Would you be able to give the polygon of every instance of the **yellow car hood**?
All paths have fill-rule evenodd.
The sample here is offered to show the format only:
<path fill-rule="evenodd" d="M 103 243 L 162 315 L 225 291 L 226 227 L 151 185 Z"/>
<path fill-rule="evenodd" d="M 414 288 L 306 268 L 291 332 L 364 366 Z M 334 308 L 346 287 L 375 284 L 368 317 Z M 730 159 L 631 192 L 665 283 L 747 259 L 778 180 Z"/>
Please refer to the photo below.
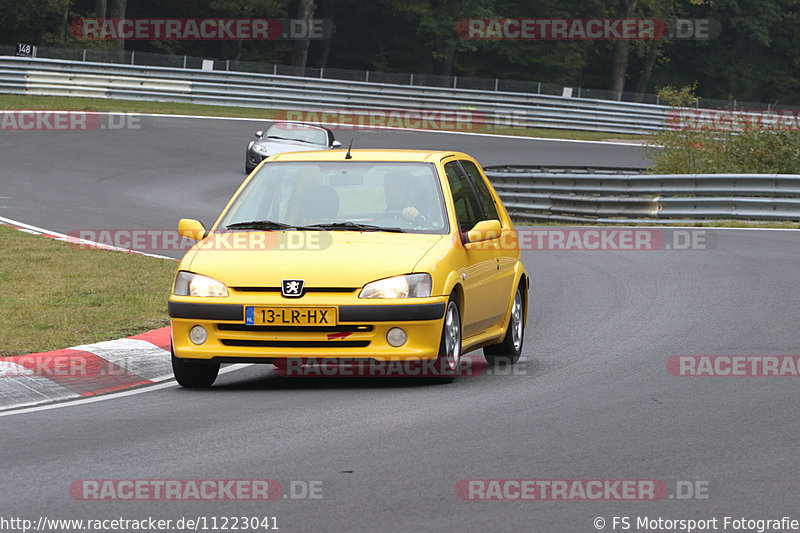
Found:
<path fill-rule="evenodd" d="M 242 232 L 213 234 L 198 246 L 192 257 L 186 256 L 182 269 L 215 278 L 229 286 L 280 287 L 282 279 L 304 279 L 307 287 L 359 287 L 373 280 L 412 272 L 416 264 L 445 235 L 377 232 L 332 231 L 328 232 L 315 232 L 319 239 L 305 242 L 319 242 L 300 249 L 292 249 L 291 244 L 285 244 L 283 249 L 268 245 L 237 245 L 235 234 L 244 235 L 252 243 L 290 243 L 299 238 L 298 232 Z"/>

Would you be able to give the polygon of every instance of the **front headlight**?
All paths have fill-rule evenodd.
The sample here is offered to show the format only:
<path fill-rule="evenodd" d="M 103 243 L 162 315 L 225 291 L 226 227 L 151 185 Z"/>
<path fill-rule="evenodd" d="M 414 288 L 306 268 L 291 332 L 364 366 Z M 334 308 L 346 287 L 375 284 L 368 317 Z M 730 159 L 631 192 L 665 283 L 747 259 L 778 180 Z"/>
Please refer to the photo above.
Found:
<path fill-rule="evenodd" d="M 359 298 L 415 298 L 430 297 L 432 289 L 432 279 L 429 273 L 420 273 L 398 276 L 384 279 L 371 282 L 365 285 L 359 294 Z"/>
<path fill-rule="evenodd" d="M 258 144 L 254 144 L 252 148 L 255 151 L 262 154 L 266 155 L 267 151 L 266 147 L 263 146 Z"/>
<path fill-rule="evenodd" d="M 228 292 L 226 286 L 222 283 L 214 279 L 204 276 L 184 271 L 179 271 L 176 277 L 173 289 L 173 294 L 177 296 L 219 297 L 228 297 Z"/>

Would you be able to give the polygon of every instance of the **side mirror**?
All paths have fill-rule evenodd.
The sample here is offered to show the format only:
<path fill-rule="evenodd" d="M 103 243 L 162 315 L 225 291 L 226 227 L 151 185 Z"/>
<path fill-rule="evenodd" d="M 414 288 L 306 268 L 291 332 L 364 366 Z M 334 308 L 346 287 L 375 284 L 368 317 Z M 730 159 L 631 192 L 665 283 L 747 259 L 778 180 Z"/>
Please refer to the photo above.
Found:
<path fill-rule="evenodd" d="M 201 222 L 193 219 L 180 219 L 178 227 L 178 231 L 181 236 L 197 241 L 203 239 L 207 233 Z"/>
<path fill-rule="evenodd" d="M 264 132 L 261 130 L 259 130 L 255 132 L 255 134 L 256 138 L 260 138 L 262 137 Z"/>
<path fill-rule="evenodd" d="M 499 220 L 494 219 L 492 220 L 486 220 L 479 222 L 470 230 L 466 234 L 466 240 L 465 244 L 481 242 L 499 238 L 500 237 L 502 228 Z"/>
<path fill-rule="evenodd" d="M 339 140 L 334 140 L 332 144 L 332 148 L 338 148 L 342 146 L 341 142 L 337 141 Z"/>

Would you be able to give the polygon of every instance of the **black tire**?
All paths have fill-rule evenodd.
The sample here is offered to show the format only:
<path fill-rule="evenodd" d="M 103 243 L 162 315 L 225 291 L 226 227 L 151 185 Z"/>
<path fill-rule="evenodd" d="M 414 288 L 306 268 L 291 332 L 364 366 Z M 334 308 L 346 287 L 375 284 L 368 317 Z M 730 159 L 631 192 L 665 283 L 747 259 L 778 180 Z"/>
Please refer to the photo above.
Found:
<path fill-rule="evenodd" d="M 183 388 L 208 388 L 213 384 L 218 374 L 220 367 L 219 363 L 188 361 L 178 358 L 174 354 L 174 350 L 172 350 L 171 358 L 173 371 L 176 380 Z"/>
<path fill-rule="evenodd" d="M 462 338 L 460 309 L 455 295 L 451 294 L 446 308 L 436 366 L 437 375 L 435 381 L 442 383 L 448 383 L 453 381 L 457 374 L 461 358 Z"/>
<path fill-rule="evenodd" d="M 251 166 L 246 160 L 245 168 L 245 172 L 248 176 L 255 168 L 255 166 Z"/>
<path fill-rule="evenodd" d="M 517 288 L 511 314 L 503 341 L 497 344 L 490 345 L 483 348 L 484 357 L 488 365 L 500 366 L 514 364 L 518 361 L 522 352 L 522 348 L 524 339 L 524 305 L 525 301 L 520 284 Z"/>

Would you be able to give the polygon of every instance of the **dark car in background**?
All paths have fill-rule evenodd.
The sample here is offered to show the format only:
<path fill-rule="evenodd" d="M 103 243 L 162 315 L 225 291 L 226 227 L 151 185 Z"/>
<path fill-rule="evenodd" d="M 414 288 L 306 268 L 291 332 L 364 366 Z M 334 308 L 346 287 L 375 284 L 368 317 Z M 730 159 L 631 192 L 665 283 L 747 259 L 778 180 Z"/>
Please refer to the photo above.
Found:
<path fill-rule="evenodd" d="M 265 133 L 260 130 L 255 132 L 256 140 L 249 143 L 246 153 L 245 169 L 248 175 L 264 158 L 280 153 L 332 149 L 340 147 L 341 143 L 335 140 L 333 133 L 329 129 L 319 126 L 301 123 L 285 122 L 276 122 Z"/>

